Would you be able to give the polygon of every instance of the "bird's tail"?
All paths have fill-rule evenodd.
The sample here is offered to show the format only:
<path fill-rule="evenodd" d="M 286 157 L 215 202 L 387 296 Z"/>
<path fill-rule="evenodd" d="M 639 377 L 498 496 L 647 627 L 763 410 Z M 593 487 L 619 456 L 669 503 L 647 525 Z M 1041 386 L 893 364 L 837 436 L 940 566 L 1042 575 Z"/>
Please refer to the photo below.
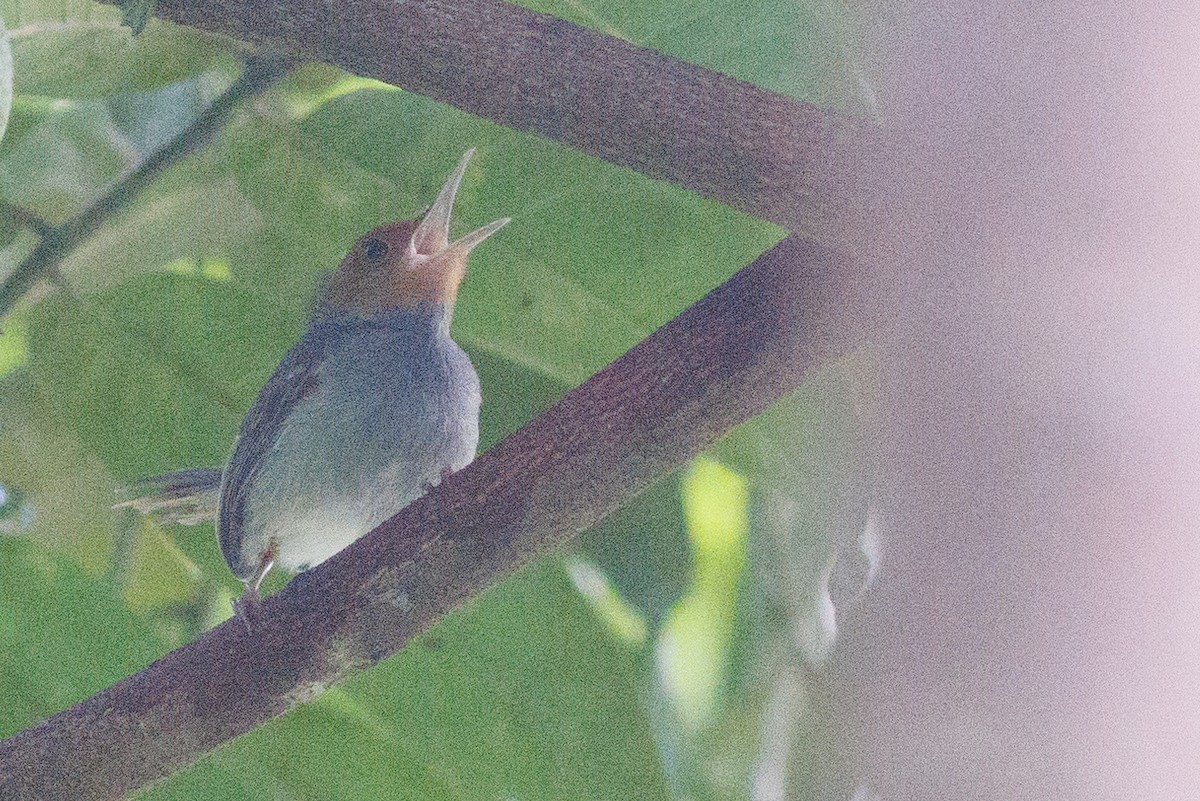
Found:
<path fill-rule="evenodd" d="M 193 525 L 214 520 L 216 515 L 222 470 L 218 468 L 191 468 L 162 474 L 137 480 L 131 485 L 118 490 L 118 494 L 126 499 L 115 504 L 113 508 L 132 508 L 145 515 L 151 515 L 160 522 Z"/>

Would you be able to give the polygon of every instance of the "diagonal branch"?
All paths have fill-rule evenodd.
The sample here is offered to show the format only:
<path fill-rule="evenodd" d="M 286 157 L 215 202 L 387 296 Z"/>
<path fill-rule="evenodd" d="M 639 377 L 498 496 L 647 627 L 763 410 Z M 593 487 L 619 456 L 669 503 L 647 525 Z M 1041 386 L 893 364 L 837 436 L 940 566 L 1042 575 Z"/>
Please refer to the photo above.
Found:
<path fill-rule="evenodd" d="M 791 236 L 473 463 L 334 558 L 297 578 L 264 603 L 262 623 L 252 634 L 235 618 L 95 696 L 0 743 L 0 783 L 6 799 L 79 800 L 119 797 L 186 766 L 207 752 L 391 654 L 457 606 L 533 558 L 569 540 L 736 425 L 796 388 L 808 372 L 857 344 L 861 328 L 854 266 L 838 253 Z"/>
<path fill-rule="evenodd" d="M 39 230 L 42 239 L 0 286 L 0 318 L 4 317 L 20 299 L 39 279 L 50 274 L 73 250 L 105 221 L 124 208 L 165 169 L 206 144 L 215 132 L 219 130 L 235 107 L 241 102 L 262 92 L 286 72 L 286 61 L 276 56 L 248 58 L 241 76 L 187 127 L 148 157 L 100 198 L 71 219 L 60 225 Z"/>
<path fill-rule="evenodd" d="M 304 58 L 320 60 L 423 94 L 506 126 L 557 141 L 654 178 L 669 181 L 786 228 L 827 242 L 850 243 L 864 218 L 860 168 L 878 136 L 872 124 L 773 93 L 651 50 L 498 0 L 244 0 L 159 0 L 155 12 L 165 19 L 266 44 Z"/>

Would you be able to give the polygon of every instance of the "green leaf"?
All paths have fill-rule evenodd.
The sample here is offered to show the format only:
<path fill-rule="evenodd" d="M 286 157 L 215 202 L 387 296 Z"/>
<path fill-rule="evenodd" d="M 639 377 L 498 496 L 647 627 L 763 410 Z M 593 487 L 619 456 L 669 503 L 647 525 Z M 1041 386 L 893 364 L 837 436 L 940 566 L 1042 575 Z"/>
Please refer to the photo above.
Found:
<path fill-rule="evenodd" d="M 109 584 L 83 571 L 76 564 L 29 540 L 0 536 L 0 587 L 4 593 L 0 609 L 0 692 L 6 701 L 0 705 L 0 737 L 7 737 L 22 728 L 80 701 L 143 667 L 162 654 L 164 644 L 154 636 L 145 622 L 132 614 Z"/>
<path fill-rule="evenodd" d="M 731 0 L 683 0 L 679 2 L 630 3 L 625 0 L 595 0 L 586 4 L 571 0 L 522 0 L 519 4 L 581 25 L 790 96 L 819 104 L 859 108 L 874 103 L 864 79 L 866 69 L 860 31 L 869 23 L 870 7 L 859 9 L 823 3 L 797 3 L 790 0 L 771 0 L 752 4 Z"/>
<path fill-rule="evenodd" d="M 654 631 L 688 587 L 692 578 L 693 558 L 683 517 L 680 477 L 674 474 L 657 483 L 628 504 L 614 512 L 583 535 L 579 548 L 611 582 L 623 601 L 629 604 L 643 616 Z"/>
<path fill-rule="evenodd" d="M 712 718 L 724 680 L 738 588 L 745 560 L 745 540 L 748 527 L 746 479 L 717 462 L 703 457 L 694 461 L 683 478 L 683 502 L 688 535 L 692 543 L 695 563 L 692 585 L 665 621 L 658 648 L 660 672 L 665 693 L 673 701 L 675 716 L 690 729 L 696 730 Z"/>
<path fill-rule="evenodd" d="M 262 224 L 261 216 L 229 178 L 208 182 L 201 174 L 194 182 L 189 178 L 170 190 L 148 193 L 138 203 L 92 235 L 65 259 L 60 269 L 74 291 L 97 292 L 142 274 L 180 268 L 180 260 L 191 261 L 200 275 L 200 264 L 206 260 L 229 260 L 231 252 L 250 239 Z"/>
<path fill-rule="evenodd" d="M 466 349 L 483 387 L 483 405 L 481 409 L 479 450 L 485 451 L 533 419 L 539 412 L 553 403 L 570 387 L 539 372 L 496 355 L 488 351 L 469 346 Z"/>
<path fill-rule="evenodd" d="M 58 23 L 70 20 L 87 21 L 104 21 L 115 22 L 119 17 L 119 12 L 115 7 L 97 3 L 92 0 L 0 0 L 0 12 L 11 32 L 27 26 L 48 23 Z"/>
<path fill-rule="evenodd" d="M 105 107 L 99 102 L 76 103 L 24 102 L 19 98 L 13 109 L 6 138 L 0 150 L 0 190 L 5 200 L 34 212 L 53 224 L 67 219 L 102 192 L 128 167 L 133 155 L 119 148 L 121 137 Z"/>
<path fill-rule="evenodd" d="M 35 23 L 12 32 L 12 41 L 15 87 L 18 94 L 77 99 L 100 98 L 120 92 L 143 91 L 159 88 L 202 73 L 232 59 L 226 42 L 190 29 L 166 24 L 152 26 L 135 39 L 127 28 L 111 20 L 72 20 L 56 23 Z"/>
<path fill-rule="evenodd" d="M 18 310 L 7 317 L 0 332 L 0 377 L 24 364 L 27 357 L 27 328 L 25 315 Z"/>
<path fill-rule="evenodd" d="M 237 189 L 256 209 L 255 219 L 262 222 L 249 239 L 231 252 L 231 271 L 234 282 L 260 293 L 266 302 L 285 308 L 303 319 L 311 307 L 314 288 L 322 275 L 333 271 L 354 241 L 374 224 L 399 218 L 401 203 L 391 182 L 339 157 L 325 158 L 299 137 L 295 129 L 271 119 L 255 118 L 229 132 L 228 145 L 221 165 L 236 182 Z"/>
<path fill-rule="evenodd" d="M 26 370 L 16 370 L 0 378 L 0 483 L 25 492 L 29 518 L 21 522 L 19 533 L 47 546 L 72 556 L 90 572 L 99 573 L 110 568 L 114 539 L 114 516 L 110 509 L 114 484 L 111 474 L 58 411 L 53 399 L 39 389 Z"/>
<path fill-rule="evenodd" d="M 90 450 L 101 458 L 113 473 L 127 480 L 166 469 L 222 463 L 242 416 L 294 333 L 263 312 L 259 300 L 223 282 L 159 274 L 93 299 L 54 298 L 40 304 L 31 316 L 28 369 L 41 390 L 54 399 L 58 412 Z"/>

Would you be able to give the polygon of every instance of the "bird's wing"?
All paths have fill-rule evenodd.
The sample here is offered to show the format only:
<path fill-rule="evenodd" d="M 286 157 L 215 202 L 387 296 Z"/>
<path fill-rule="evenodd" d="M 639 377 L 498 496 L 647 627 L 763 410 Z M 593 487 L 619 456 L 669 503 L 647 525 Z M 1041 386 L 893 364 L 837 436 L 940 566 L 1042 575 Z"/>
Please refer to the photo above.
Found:
<path fill-rule="evenodd" d="M 298 402 L 316 390 L 320 381 L 320 371 L 327 349 L 327 338 L 306 336 L 300 340 L 284 358 L 264 387 L 243 422 L 230 459 L 224 470 L 220 489 L 217 520 L 218 542 L 224 558 L 236 576 L 244 580 L 253 575 L 259 565 L 243 562 L 242 544 L 248 488 L 280 432 L 284 422 Z"/>

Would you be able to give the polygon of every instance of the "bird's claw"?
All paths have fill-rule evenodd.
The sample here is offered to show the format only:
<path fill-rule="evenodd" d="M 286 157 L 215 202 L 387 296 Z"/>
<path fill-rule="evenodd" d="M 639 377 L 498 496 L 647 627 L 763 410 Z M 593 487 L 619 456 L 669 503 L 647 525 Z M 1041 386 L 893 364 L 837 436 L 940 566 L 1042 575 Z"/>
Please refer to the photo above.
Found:
<path fill-rule="evenodd" d="M 256 588 L 248 584 L 241 596 L 232 600 L 231 605 L 235 616 L 242 621 L 248 632 L 252 633 L 261 621 L 261 598 Z"/>
<path fill-rule="evenodd" d="M 233 599 L 232 606 L 235 616 L 242 620 L 248 631 L 252 632 L 262 619 L 261 611 L 262 607 L 259 586 L 273 565 L 272 553 L 269 551 L 263 554 L 262 560 L 258 568 L 250 578 L 244 580 L 245 589 L 240 597 Z"/>

